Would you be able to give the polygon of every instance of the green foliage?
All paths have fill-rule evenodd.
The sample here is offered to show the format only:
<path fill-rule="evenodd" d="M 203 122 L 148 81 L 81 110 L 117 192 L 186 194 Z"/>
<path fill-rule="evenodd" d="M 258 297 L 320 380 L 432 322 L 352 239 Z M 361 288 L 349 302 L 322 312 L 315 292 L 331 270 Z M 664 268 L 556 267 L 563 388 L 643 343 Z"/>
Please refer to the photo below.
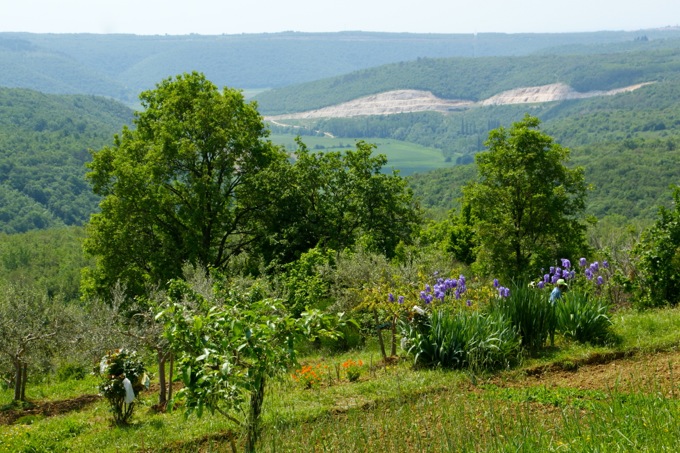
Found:
<path fill-rule="evenodd" d="M 205 409 L 222 414 L 238 425 L 246 428 L 248 441 L 247 450 L 253 451 L 259 434 L 259 419 L 265 394 L 266 381 L 289 370 L 296 364 L 296 344 L 303 339 L 310 341 L 319 336 L 336 336 L 337 318 L 324 315 L 318 310 L 305 311 L 298 318 L 292 317 L 280 300 L 265 298 L 257 293 L 245 293 L 223 284 L 218 284 L 209 300 L 183 281 L 173 281 L 169 289 L 170 305 L 159 316 L 166 321 L 166 334 L 177 357 L 177 362 L 184 386 L 177 395 L 184 399 L 187 414 L 194 413 L 200 417 Z M 249 409 L 246 421 L 237 418 L 246 405 Z"/>
<path fill-rule="evenodd" d="M 82 242 L 84 235 L 83 227 L 63 227 L 44 230 L 13 234 L 0 234 L 0 281 L 13 282 L 23 280 L 31 283 L 42 290 L 50 297 L 56 297 L 68 302 L 79 299 L 80 289 L 80 276 L 82 268 L 89 264 L 82 252 Z"/>
<path fill-rule="evenodd" d="M 609 314 L 609 306 L 603 298 L 590 295 L 581 291 L 569 291 L 562 299 L 555 304 L 558 331 L 566 337 L 583 343 L 600 344 L 612 339 L 611 328 L 612 324 Z"/>
<path fill-rule="evenodd" d="M 121 425 L 127 424 L 133 414 L 135 404 L 135 400 L 143 389 L 148 387 L 148 378 L 143 361 L 137 356 L 136 352 L 125 349 L 118 349 L 107 354 L 101 360 L 99 372 L 101 379 L 99 390 L 108 401 L 116 424 Z"/>
<path fill-rule="evenodd" d="M 62 96 L 49 95 L 27 90 L 0 88 L 0 232 L 13 233 L 66 225 L 82 225 L 96 208 L 98 199 L 90 190 L 84 178 L 85 170 L 84 165 L 90 158 L 87 148 L 102 146 L 109 140 L 114 131 L 130 121 L 133 113 L 121 104 L 109 100 L 80 95 Z"/>
<path fill-rule="evenodd" d="M 556 315 L 554 306 L 548 303 L 548 296 L 544 292 L 522 285 L 514 285 L 510 291 L 510 296 L 497 298 L 492 301 L 489 307 L 490 312 L 497 312 L 510 322 L 521 338 L 522 347 L 531 352 L 536 352 L 544 346 L 548 338 L 553 338 L 556 328 Z"/>
<path fill-rule="evenodd" d="M 329 281 L 323 277 L 320 270 L 333 263 L 335 252 L 331 250 L 323 250 L 316 247 L 301 255 L 300 259 L 285 266 L 285 270 L 280 277 L 284 287 L 286 307 L 295 317 L 310 309 L 324 309 L 328 305 L 329 291 Z"/>
<path fill-rule="evenodd" d="M 569 157 L 569 150 L 553 142 L 552 138 L 537 129 L 541 121 L 528 115 L 520 122 L 514 123 L 509 131 L 502 127 L 491 132 L 486 143 L 490 150 L 476 155 L 479 176 L 478 181 L 469 183 L 464 190 L 465 201 L 470 204 L 475 221 L 476 234 L 479 244 L 477 260 L 484 268 L 507 279 L 527 277 L 538 270 L 546 258 L 553 256 L 569 256 L 584 248 L 585 240 L 585 227 L 580 218 L 585 207 L 586 187 L 583 176 L 583 168 L 570 169 L 566 167 Z"/>
<path fill-rule="evenodd" d="M 395 171 L 386 175 L 382 170 L 387 161 L 383 154 L 373 155 L 374 145 L 357 141 L 356 149 L 343 152 L 310 152 L 299 139 L 294 165 L 285 168 L 269 181 L 260 181 L 263 192 L 278 192 L 276 202 L 269 205 L 267 220 L 262 235 L 268 238 L 262 244 L 261 251 L 266 261 L 277 260 L 284 263 L 297 259 L 301 254 L 314 247 L 342 250 L 353 246 L 359 241 L 370 250 L 392 257 L 399 242 L 410 243 L 419 226 L 420 213 L 405 180 Z"/>
<path fill-rule="evenodd" d="M 414 319 L 402 322 L 401 327 L 404 344 L 409 354 L 414 356 L 415 363 L 423 366 L 462 369 L 468 368 L 476 371 L 491 370 L 507 367 L 519 357 L 519 341 L 516 333 L 508 320 L 498 313 L 485 314 L 473 309 L 455 311 L 436 309 L 421 314 L 415 313 Z"/>
<path fill-rule="evenodd" d="M 674 209 L 668 209 L 660 206 L 657 220 L 653 226 L 645 232 L 641 240 L 636 247 L 637 265 L 640 274 L 638 278 L 639 282 L 638 291 L 641 306 L 651 306 L 676 305 L 680 300 L 680 186 L 674 186 L 673 191 Z"/>
<path fill-rule="evenodd" d="M 145 284 L 162 284 L 181 275 L 181 267 L 185 263 L 218 269 L 224 268 L 231 257 L 244 251 L 258 238 L 255 223 L 268 220 L 263 211 L 280 192 L 270 186 L 262 190 L 258 182 L 268 180 L 280 165 L 286 165 L 286 156 L 266 140 L 267 132 L 254 105 L 245 102 L 241 93 L 232 89 L 219 90 L 201 74 L 195 72 L 167 79 L 139 96 L 144 110 L 136 114 L 135 129 L 124 128 L 120 136 L 115 136 L 114 145 L 94 153 L 88 177 L 96 194 L 102 196 L 101 213 L 92 215 L 84 247 L 87 253 L 96 258 L 96 268 L 85 276 L 88 291 L 107 297 L 108 288 L 120 279 L 134 296 L 142 294 Z"/>

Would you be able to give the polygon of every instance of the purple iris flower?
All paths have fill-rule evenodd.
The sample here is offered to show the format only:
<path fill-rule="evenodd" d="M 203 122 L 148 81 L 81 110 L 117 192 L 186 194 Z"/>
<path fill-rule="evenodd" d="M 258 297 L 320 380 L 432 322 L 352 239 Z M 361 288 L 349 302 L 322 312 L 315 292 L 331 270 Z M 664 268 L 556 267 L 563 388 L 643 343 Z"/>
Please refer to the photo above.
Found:
<path fill-rule="evenodd" d="M 545 282 L 543 281 L 539 281 L 537 286 L 539 287 L 537 288 L 543 289 L 545 285 Z"/>
<path fill-rule="evenodd" d="M 559 277 L 562 277 L 562 269 L 560 267 L 556 267 L 555 270 L 554 274 Z"/>
<path fill-rule="evenodd" d="M 499 282 L 497 278 L 496 277 L 493 281 L 493 284 L 494 288 L 498 288 L 499 286 Z"/>
<path fill-rule="evenodd" d="M 598 276 L 596 280 L 597 285 L 601 285 L 605 282 L 603 282 L 603 278 L 602 276 Z"/>
<path fill-rule="evenodd" d="M 579 266 L 583 267 L 587 265 L 587 263 L 586 258 L 583 257 L 579 259 Z"/>
<path fill-rule="evenodd" d="M 426 301 L 427 297 L 427 295 L 425 291 L 421 291 L 420 294 L 420 298 L 425 301 Z"/>
<path fill-rule="evenodd" d="M 389 293 L 388 296 L 389 303 L 390 302 L 394 302 L 395 299 L 393 293 Z"/>
<path fill-rule="evenodd" d="M 560 279 L 559 278 L 557 275 L 553 275 L 552 280 L 551 278 L 551 283 L 554 284 L 558 282 L 556 281 Z"/>
<path fill-rule="evenodd" d="M 469 308 L 472 304 L 472 301 L 468 299 L 466 303 Z"/>
<path fill-rule="evenodd" d="M 593 278 L 593 273 L 591 269 L 590 268 L 586 268 L 585 273 L 585 275 L 588 280 L 592 280 Z"/>
<path fill-rule="evenodd" d="M 590 267 L 593 271 L 593 272 L 597 272 L 599 269 L 599 263 L 596 261 L 592 263 Z"/>
<path fill-rule="evenodd" d="M 609 264 L 607 260 L 605 260 L 602 262 L 602 266 L 605 268 L 609 268 Z"/>
<path fill-rule="evenodd" d="M 552 266 L 549 268 L 549 272 L 551 275 L 555 273 L 555 268 L 556 267 Z"/>
<path fill-rule="evenodd" d="M 399 296 L 398 298 L 398 302 L 399 304 L 403 304 L 404 302 L 404 296 Z"/>
<path fill-rule="evenodd" d="M 550 276 L 549 274 L 545 274 L 543 277 L 543 281 L 546 283 L 550 281 Z"/>
<path fill-rule="evenodd" d="M 571 266 L 571 264 L 569 260 L 565 258 L 563 258 L 561 259 L 562 265 L 562 267 L 566 268 L 564 269 L 569 269 Z"/>
<path fill-rule="evenodd" d="M 427 284 L 426 283 L 425 290 L 427 293 L 431 292 L 431 288 L 429 284 Z"/>

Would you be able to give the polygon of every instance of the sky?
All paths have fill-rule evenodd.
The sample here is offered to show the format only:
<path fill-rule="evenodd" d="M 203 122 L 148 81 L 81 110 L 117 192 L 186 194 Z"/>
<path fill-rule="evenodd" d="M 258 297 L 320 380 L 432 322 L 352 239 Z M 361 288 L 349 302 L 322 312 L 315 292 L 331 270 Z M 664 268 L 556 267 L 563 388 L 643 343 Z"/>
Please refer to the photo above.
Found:
<path fill-rule="evenodd" d="M 550 33 L 619 30 L 631 31 L 680 25 L 680 1 L 674 0 L 375 0 L 98 0 L 0 0 L 0 32 L 67 33 L 120 33 L 144 35 L 184 35 L 193 33 L 207 35 L 277 32 L 288 31 L 311 32 L 363 31 L 426 33 Z"/>

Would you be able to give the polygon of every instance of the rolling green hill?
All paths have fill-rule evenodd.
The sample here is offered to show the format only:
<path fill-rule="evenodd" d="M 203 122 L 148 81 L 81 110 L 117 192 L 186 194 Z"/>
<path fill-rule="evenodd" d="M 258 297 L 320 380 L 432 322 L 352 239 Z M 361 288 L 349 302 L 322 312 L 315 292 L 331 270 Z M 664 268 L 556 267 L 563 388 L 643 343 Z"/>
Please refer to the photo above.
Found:
<path fill-rule="evenodd" d="M 114 134 L 120 132 L 123 125 L 131 123 L 132 112 L 120 103 L 102 98 L 82 95 L 62 96 L 50 95 L 28 90 L 0 88 L 0 232 L 11 233 L 63 225 L 82 225 L 96 209 L 98 201 L 85 180 L 85 162 L 90 160 L 89 149 L 97 149 L 111 143 Z"/>

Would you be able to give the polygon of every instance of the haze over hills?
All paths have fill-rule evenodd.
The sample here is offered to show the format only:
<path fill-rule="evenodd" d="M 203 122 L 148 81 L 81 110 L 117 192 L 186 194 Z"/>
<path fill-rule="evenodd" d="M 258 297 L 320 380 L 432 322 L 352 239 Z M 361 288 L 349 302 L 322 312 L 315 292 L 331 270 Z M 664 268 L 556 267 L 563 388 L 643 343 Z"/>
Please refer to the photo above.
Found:
<path fill-rule="evenodd" d="M 624 48 L 642 37 L 653 43 L 680 37 L 679 29 L 609 32 L 542 34 L 511 34 L 491 33 L 469 34 L 427 34 L 352 32 L 330 33 L 298 33 L 294 32 L 234 35 L 145 36 L 131 35 L 0 33 L 0 86 L 26 88 L 57 94 L 92 94 L 110 97 L 135 106 L 139 92 L 152 88 L 163 79 L 194 70 L 201 72 L 219 86 L 228 86 L 246 90 L 276 88 L 322 79 L 390 63 L 411 61 L 420 58 L 514 56 L 546 52 L 584 53 L 602 45 L 618 45 Z"/>

